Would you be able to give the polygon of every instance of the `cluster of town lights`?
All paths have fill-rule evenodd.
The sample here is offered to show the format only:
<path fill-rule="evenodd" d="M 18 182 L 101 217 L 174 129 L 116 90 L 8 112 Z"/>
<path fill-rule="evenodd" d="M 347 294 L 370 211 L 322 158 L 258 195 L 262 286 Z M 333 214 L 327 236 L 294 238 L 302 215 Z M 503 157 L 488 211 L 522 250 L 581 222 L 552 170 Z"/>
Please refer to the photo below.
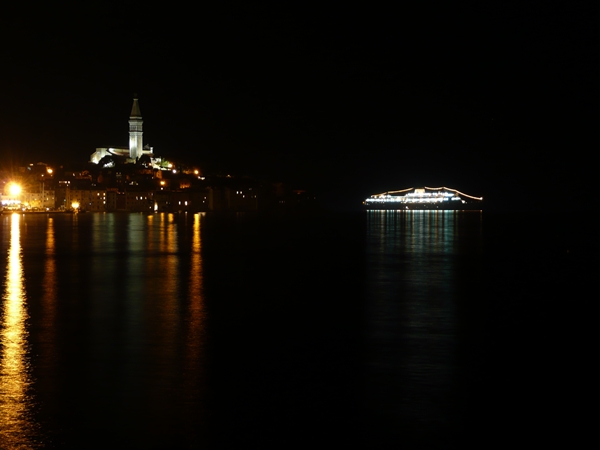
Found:
<path fill-rule="evenodd" d="M 8 196 L 2 196 L 2 207 L 11 210 L 18 210 L 22 208 L 20 196 L 22 192 L 22 189 L 20 185 L 14 182 L 12 182 L 7 185 L 6 190 Z"/>
<path fill-rule="evenodd" d="M 31 206 L 29 202 L 31 196 L 27 194 L 27 192 L 17 181 L 9 181 L 0 192 L 0 210 L 13 211 L 23 211 L 30 210 Z M 54 170 L 46 166 L 46 173 L 40 176 L 44 177 L 44 175 L 52 176 Z M 29 165 L 33 167 L 33 164 Z M 43 196 L 43 190 L 42 192 L 42 198 Z M 39 201 L 39 199 L 35 201 Z"/>

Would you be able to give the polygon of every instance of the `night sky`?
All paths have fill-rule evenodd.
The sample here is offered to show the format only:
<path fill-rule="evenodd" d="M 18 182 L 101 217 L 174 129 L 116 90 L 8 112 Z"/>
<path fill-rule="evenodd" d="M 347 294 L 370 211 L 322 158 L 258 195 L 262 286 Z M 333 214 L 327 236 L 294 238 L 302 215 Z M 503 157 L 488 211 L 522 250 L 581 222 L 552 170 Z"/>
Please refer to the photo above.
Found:
<path fill-rule="evenodd" d="M 473 195 L 482 195 L 494 208 L 514 208 L 512 199 L 529 194 L 545 195 L 539 206 L 583 206 L 596 177 L 594 156 L 597 151 L 598 83 L 597 10 L 558 1 L 547 2 L 483 2 L 479 6 L 456 3 L 443 7 L 431 3 L 422 7 L 385 9 L 372 5 L 360 7 L 308 3 L 262 6 L 234 5 L 188 7 L 144 4 L 139 10 L 125 3 L 113 8 L 102 2 L 86 3 L 82 10 L 56 10 L 5 11 L 0 19 L 0 153 L 3 161 L 86 162 L 96 147 L 128 145 L 128 117 L 134 92 L 138 94 L 144 122 L 144 143 L 153 146 L 157 157 L 199 163 L 207 170 L 260 177 L 314 190 L 329 202 L 349 207 L 371 193 L 414 186 L 449 186 Z"/>

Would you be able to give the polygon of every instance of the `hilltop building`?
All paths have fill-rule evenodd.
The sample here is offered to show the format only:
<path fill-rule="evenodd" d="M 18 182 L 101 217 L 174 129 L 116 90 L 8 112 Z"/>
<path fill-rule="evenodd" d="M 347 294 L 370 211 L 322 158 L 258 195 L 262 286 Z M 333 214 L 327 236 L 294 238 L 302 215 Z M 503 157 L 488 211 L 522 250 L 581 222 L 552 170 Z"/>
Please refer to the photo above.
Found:
<path fill-rule="evenodd" d="M 143 122 L 137 96 L 134 96 L 133 103 L 129 119 L 129 147 L 113 147 L 97 148 L 90 158 L 90 162 L 97 164 L 106 156 L 113 156 L 125 158 L 127 162 L 131 162 L 135 163 L 141 156 L 148 155 L 154 164 L 155 160 L 152 147 L 146 146 L 144 149 L 143 142 Z"/>

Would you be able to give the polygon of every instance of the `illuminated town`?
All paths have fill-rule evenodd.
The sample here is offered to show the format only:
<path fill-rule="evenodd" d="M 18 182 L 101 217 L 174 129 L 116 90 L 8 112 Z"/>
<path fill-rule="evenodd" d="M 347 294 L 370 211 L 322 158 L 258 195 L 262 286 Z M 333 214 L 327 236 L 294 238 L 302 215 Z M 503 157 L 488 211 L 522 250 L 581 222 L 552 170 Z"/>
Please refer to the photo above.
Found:
<path fill-rule="evenodd" d="M 375 194 L 364 200 L 365 207 L 369 209 L 386 209 L 427 210 L 435 209 L 444 210 L 459 210 L 474 209 L 478 210 L 482 208 L 483 197 L 475 197 L 447 187 L 437 187 L 435 188 L 426 187 L 422 188 L 409 188 L 401 190 L 389 191 L 379 194 Z"/>
<path fill-rule="evenodd" d="M 157 157 L 152 147 L 143 145 L 143 122 L 138 98 L 134 97 L 129 120 L 129 147 L 97 147 L 86 166 L 75 170 L 51 166 L 43 162 L 32 163 L 5 171 L 0 171 L 0 199 L 3 212 L 107 212 L 114 211 L 137 212 L 192 212 L 215 211 L 248 211 L 261 209 L 280 208 L 312 207 L 316 204 L 315 197 L 302 189 L 292 189 L 279 182 L 259 180 L 248 177 L 236 177 L 226 174 L 204 174 L 201 167 L 187 165 Z"/>

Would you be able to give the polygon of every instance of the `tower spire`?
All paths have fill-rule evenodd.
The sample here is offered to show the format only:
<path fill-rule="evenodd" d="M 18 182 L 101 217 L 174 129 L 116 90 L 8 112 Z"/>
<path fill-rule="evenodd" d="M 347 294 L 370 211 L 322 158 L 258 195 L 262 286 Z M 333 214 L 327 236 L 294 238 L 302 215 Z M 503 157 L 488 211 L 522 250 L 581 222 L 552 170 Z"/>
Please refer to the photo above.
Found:
<path fill-rule="evenodd" d="M 130 114 L 130 118 L 138 118 L 138 116 L 141 120 L 141 114 L 138 101 L 138 97 L 137 94 L 134 94 L 132 109 Z"/>

